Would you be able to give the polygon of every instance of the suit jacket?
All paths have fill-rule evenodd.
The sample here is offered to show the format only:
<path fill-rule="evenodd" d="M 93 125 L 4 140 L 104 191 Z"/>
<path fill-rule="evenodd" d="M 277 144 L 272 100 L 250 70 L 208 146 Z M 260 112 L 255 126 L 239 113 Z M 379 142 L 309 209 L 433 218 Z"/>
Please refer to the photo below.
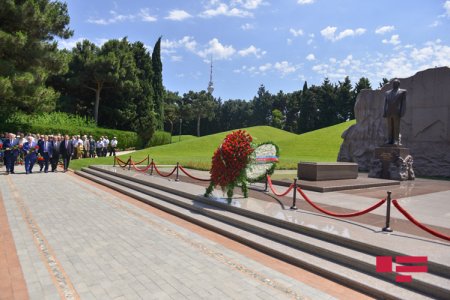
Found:
<path fill-rule="evenodd" d="M 11 155 L 18 156 L 19 152 L 19 150 L 14 149 L 14 150 L 11 148 L 17 145 L 17 141 L 18 140 L 14 139 L 12 141 L 8 138 L 9 139 L 5 139 L 3 143 L 3 149 L 8 152 L 4 153 L 7 154 Z M 8 149 L 9 147 L 9 150 L 5 150 Z"/>
<path fill-rule="evenodd" d="M 52 142 L 48 141 L 46 142 L 43 140 L 41 140 L 40 142 L 39 149 L 39 154 L 40 152 L 41 156 L 44 156 L 45 148 L 45 143 L 48 143 L 47 144 L 47 151 L 49 156 L 51 157 L 53 153 L 53 146 Z"/>
<path fill-rule="evenodd" d="M 52 143 L 53 155 L 59 155 L 60 153 L 60 147 L 62 142 L 60 141 L 53 141 Z"/>
<path fill-rule="evenodd" d="M 64 157 L 69 157 L 73 155 L 74 149 L 71 140 L 67 140 L 67 147 L 66 146 L 66 141 L 64 140 L 62 140 L 60 146 L 60 154 Z"/>
<path fill-rule="evenodd" d="M 29 149 L 33 150 L 37 144 L 33 142 L 29 143 L 30 142 L 25 142 L 23 145 L 22 150 L 26 156 L 28 156 L 33 159 L 34 158 L 36 158 L 37 154 L 37 150 L 35 150 L 30 153 Z"/>

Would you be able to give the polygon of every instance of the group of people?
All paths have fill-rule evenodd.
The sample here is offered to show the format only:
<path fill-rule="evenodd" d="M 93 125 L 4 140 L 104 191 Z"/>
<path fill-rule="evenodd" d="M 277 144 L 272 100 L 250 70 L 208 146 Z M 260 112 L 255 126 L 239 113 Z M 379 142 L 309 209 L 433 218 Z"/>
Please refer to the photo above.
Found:
<path fill-rule="evenodd" d="M 96 141 L 92 136 L 82 135 L 84 136 L 75 135 L 70 138 L 69 135 L 51 135 L 29 134 L 25 136 L 23 133 L 14 134 L 6 132 L 0 136 L 0 152 L 3 162 L 6 167 L 6 174 L 14 174 L 14 167 L 18 160 L 23 160 L 25 167 L 26 174 L 32 173 L 34 166 L 37 162 L 40 168 L 40 172 L 48 173 L 50 167 L 52 172 L 56 172 L 59 161 L 61 158 L 66 173 L 71 159 L 89 158 L 107 156 L 108 150 L 110 156 L 115 155 L 118 142 L 115 136 L 110 142 L 107 136 L 103 136 Z"/>

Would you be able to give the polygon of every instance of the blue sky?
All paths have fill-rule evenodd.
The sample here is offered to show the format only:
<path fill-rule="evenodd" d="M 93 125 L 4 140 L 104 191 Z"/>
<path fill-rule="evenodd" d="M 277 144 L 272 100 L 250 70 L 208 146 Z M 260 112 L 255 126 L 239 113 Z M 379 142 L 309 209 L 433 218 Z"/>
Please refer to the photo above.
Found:
<path fill-rule="evenodd" d="M 424 69 L 437 66 L 450 66 L 450 0 L 388 0 L 205 0 L 201 1 L 187 0 L 152 0 L 118 0 L 114 1 L 98 0 L 68 0 L 68 6 L 71 19 L 70 27 L 76 32 L 71 39 L 58 42 L 60 48 L 72 48 L 78 40 L 88 39 L 100 45 L 109 39 L 127 37 L 132 42 L 140 40 L 151 50 L 158 37 L 162 36 L 163 81 L 166 88 L 182 94 L 190 90 L 199 91 L 207 88 L 209 77 L 209 60 L 213 58 L 213 78 L 215 89 L 213 95 L 224 100 L 233 99 L 251 100 L 261 83 L 272 93 L 289 92 L 301 89 L 305 80 L 310 84 L 320 84 L 326 76 L 333 82 L 342 81 L 347 74 L 354 84 L 361 76 L 369 78 L 373 87 L 377 87 L 382 78 L 406 77 Z"/>

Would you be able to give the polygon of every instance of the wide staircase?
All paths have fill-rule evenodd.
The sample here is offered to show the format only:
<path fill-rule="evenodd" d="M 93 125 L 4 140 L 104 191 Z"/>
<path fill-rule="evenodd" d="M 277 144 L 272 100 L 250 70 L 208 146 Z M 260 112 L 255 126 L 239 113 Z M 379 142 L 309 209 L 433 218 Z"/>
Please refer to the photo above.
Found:
<path fill-rule="evenodd" d="M 376 234 L 381 243 L 369 242 L 371 236 L 364 240 L 359 240 L 334 234 L 253 211 L 249 209 L 230 205 L 225 201 L 208 199 L 203 196 L 204 188 L 191 183 L 179 182 L 110 166 L 91 166 L 75 173 L 143 202 L 237 241 L 279 259 L 327 278 L 378 299 L 450 299 L 450 260 L 443 261 L 438 257 L 450 255 L 450 244 L 444 241 L 438 242 L 421 238 L 414 240 L 415 247 L 400 247 L 394 235 Z M 395 268 L 390 272 L 377 272 L 376 256 L 389 256 L 395 258 L 399 256 L 411 256 L 417 253 L 416 249 L 428 249 L 427 272 L 415 273 L 406 273 L 412 275 L 412 282 L 396 282 Z M 393 246 L 388 246 L 386 240 Z"/>

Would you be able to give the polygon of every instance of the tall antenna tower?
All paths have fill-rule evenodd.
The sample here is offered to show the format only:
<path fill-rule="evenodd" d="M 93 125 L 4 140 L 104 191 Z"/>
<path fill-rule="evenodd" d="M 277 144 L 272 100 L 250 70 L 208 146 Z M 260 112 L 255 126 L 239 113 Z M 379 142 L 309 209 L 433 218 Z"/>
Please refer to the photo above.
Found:
<path fill-rule="evenodd" d="M 208 88 L 207 89 L 208 93 L 212 94 L 214 90 L 214 87 L 212 79 L 213 66 L 212 63 L 212 57 L 211 55 L 210 66 L 210 79 L 208 84 Z"/>

